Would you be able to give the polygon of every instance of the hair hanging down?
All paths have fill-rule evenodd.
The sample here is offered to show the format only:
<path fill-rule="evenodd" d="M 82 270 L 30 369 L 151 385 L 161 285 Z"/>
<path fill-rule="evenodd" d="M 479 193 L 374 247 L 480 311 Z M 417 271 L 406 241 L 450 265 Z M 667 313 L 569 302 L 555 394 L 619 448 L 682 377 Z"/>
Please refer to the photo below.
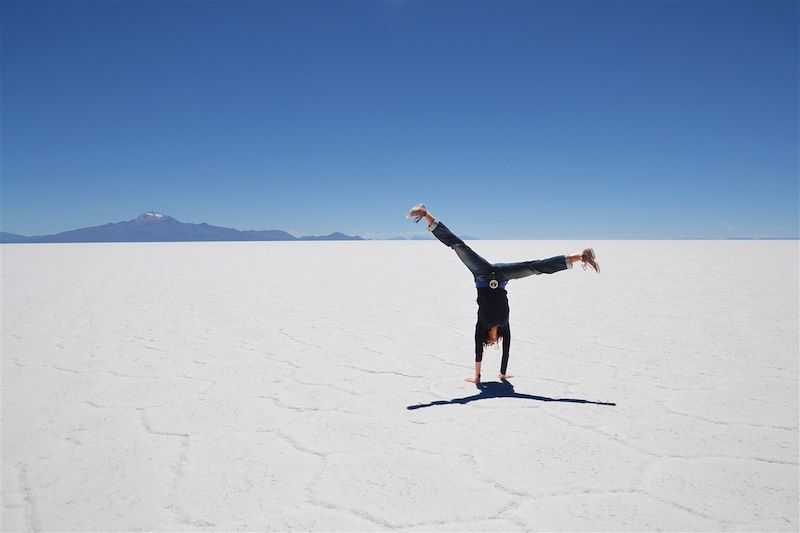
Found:
<path fill-rule="evenodd" d="M 483 340 L 483 346 L 488 347 L 494 345 L 497 350 L 502 343 L 503 337 L 501 333 L 501 328 L 497 326 L 497 335 L 496 340 L 493 344 L 489 339 L 489 332 L 491 328 L 486 333 Z"/>

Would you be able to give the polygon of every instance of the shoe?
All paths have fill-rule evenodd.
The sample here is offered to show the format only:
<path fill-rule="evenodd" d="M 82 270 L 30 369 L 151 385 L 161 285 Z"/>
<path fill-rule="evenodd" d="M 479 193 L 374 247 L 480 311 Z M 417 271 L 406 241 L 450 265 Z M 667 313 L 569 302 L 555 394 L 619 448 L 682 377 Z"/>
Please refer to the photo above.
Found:
<path fill-rule="evenodd" d="M 423 203 L 420 203 L 410 209 L 406 215 L 406 219 L 407 218 L 415 217 L 415 223 L 418 223 L 421 219 L 427 215 L 427 209 Z"/>
<path fill-rule="evenodd" d="M 581 257 L 582 262 L 584 270 L 586 269 L 587 265 L 591 267 L 598 273 L 600 272 L 600 268 L 598 263 L 594 252 L 592 248 L 588 248 L 583 250 Z"/>

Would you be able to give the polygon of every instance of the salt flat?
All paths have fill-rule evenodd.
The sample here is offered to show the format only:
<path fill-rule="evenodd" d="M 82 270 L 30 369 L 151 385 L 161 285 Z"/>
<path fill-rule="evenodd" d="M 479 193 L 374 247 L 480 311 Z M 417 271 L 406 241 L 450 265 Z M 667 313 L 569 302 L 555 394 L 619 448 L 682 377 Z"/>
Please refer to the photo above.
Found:
<path fill-rule="evenodd" d="M 579 269 L 509 283 L 512 337 L 509 385 L 495 381 L 501 352 L 489 348 L 484 358 L 484 389 L 462 381 L 472 373 L 475 294 L 470 275 L 452 252 L 437 242 L 315 242 L 2 245 L 2 530 L 656 530 L 798 530 L 798 241 L 473 241 L 474 248 L 492 262 L 542 258 L 594 245 L 603 270 L 599 276 Z"/>

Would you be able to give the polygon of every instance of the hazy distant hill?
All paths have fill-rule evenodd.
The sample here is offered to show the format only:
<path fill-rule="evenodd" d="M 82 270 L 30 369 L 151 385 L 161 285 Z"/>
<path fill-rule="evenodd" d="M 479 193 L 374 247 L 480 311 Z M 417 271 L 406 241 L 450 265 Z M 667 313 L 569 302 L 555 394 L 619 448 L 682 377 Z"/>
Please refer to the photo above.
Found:
<path fill-rule="evenodd" d="M 436 237 L 431 235 L 424 236 L 420 235 L 414 235 L 416 236 L 406 237 L 401 236 L 389 237 L 384 240 L 411 240 L 415 241 L 422 240 L 436 240 Z M 458 237 L 465 241 L 470 240 L 480 240 L 476 237 L 463 235 Z"/>
<path fill-rule="evenodd" d="M 242 231 L 235 229 L 209 225 L 205 223 L 197 224 L 181 222 L 171 217 L 155 212 L 147 212 L 132 220 L 73 230 L 51 235 L 29 237 L 0 232 L 0 243 L 66 243 L 89 242 L 174 242 L 197 241 L 284 241 L 307 240 L 364 240 L 358 236 L 348 236 L 338 232 L 325 236 L 295 237 L 285 231 L 277 230 L 252 230 Z"/>
<path fill-rule="evenodd" d="M 333 240 L 364 240 L 359 236 L 348 236 L 339 232 L 335 232 L 325 236 L 308 236 L 300 237 L 299 240 L 310 240 L 314 241 Z"/>
<path fill-rule="evenodd" d="M 6 243 L 29 242 L 30 237 L 23 236 L 5 232 L 0 232 L 0 242 Z"/>

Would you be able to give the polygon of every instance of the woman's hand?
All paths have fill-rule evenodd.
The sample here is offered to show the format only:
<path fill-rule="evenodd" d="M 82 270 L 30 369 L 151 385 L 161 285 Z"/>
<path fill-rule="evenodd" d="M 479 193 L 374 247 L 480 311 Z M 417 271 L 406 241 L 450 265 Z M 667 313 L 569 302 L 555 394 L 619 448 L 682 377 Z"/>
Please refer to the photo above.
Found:
<path fill-rule="evenodd" d="M 481 371 L 481 361 L 477 361 L 475 362 L 474 373 L 475 377 L 473 378 L 466 378 L 465 381 L 471 383 L 477 384 L 480 383 Z"/>

